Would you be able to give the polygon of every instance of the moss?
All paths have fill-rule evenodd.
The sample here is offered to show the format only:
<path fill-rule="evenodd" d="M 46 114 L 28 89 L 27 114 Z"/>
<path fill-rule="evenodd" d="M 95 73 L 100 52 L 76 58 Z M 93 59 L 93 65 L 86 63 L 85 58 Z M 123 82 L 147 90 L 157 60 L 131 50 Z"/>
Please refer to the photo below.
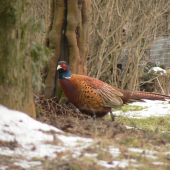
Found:
<path fill-rule="evenodd" d="M 10 31 L 8 30 L 12 30 L 14 25 L 15 25 L 16 21 L 16 17 L 17 11 L 14 6 L 13 4 L 17 3 L 16 2 L 16 0 L 13 0 L 13 2 L 10 2 L 10 0 L 1 0 L 1 4 L 2 4 L 4 5 L 0 5 L 0 21 L 1 25 L 0 30 L 2 30 L 3 28 L 4 31 L 2 35 L 2 31 L 0 35 L 2 36 L 6 36 L 4 35 L 5 31 L 6 33 Z"/>
<path fill-rule="evenodd" d="M 61 87 L 60 83 L 58 83 L 57 87 L 56 85 L 56 89 L 57 93 L 56 96 L 60 97 L 58 98 L 66 97 Z"/>
<path fill-rule="evenodd" d="M 127 117 L 123 116 L 119 116 L 118 115 L 117 120 L 125 125 L 134 127 L 134 125 L 139 128 L 152 131 L 158 130 L 161 131 L 169 131 L 170 129 L 170 117 L 168 114 L 167 116 L 161 117 L 151 117 L 138 119 L 136 118 L 132 118 L 128 119 Z"/>
<path fill-rule="evenodd" d="M 116 109 L 111 109 L 114 111 L 120 111 L 124 112 L 133 111 L 140 111 L 144 109 L 145 109 L 149 108 L 146 106 L 146 107 L 135 105 L 125 105 L 120 108 Z"/>
<path fill-rule="evenodd" d="M 33 76 L 32 80 L 33 86 L 34 91 L 36 92 L 40 91 L 41 87 L 45 85 L 43 84 L 42 83 L 42 78 L 40 74 L 40 70 L 44 68 L 44 66 L 46 66 L 48 60 L 51 58 L 52 54 L 52 53 L 49 48 L 44 46 L 39 43 L 37 43 L 33 41 L 32 40 L 30 52 L 31 53 L 32 65 L 32 70 Z M 33 27 L 32 29 L 34 29 Z"/>
<path fill-rule="evenodd" d="M 43 109 L 42 111 L 41 107 L 36 107 L 36 112 L 38 117 L 44 116 Z"/>
<path fill-rule="evenodd" d="M 103 160 L 109 162 L 111 162 L 113 159 L 112 155 L 108 152 L 100 151 L 102 152 L 99 152 L 97 157 L 99 160 Z"/>
<path fill-rule="evenodd" d="M 13 86 L 17 85 L 17 81 L 18 77 L 15 75 L 15 71 L 20 73 L 23 68 L 23 66 L 27 72 L 27 58 L 31 56 L 32 62 L 32 71 L 33 75 L 32 79 L 33 87 L 34 91 L 40 91 L 42 84 L 42 80 L 40 75 L 40 71 L 49 59 L 52 54 L 49 48 L 45 47 L 39 43 L 33 42 L 32 41 L 30 49 L 30 36 L 35 35 L 38 31 L 42 31 L 43 26 L 41 20 L 37 21 L 33 15 L 28 16 L 27 17 L 25 13 L 30 9 L 27 5 L 27 1 L 22 1 L 16 6 L 17 1 L 2 0 L 0 8 L 0 21 L 1 25 L 0 30 L 0 47 L 4 47 L 0 49 L 0 84 L 7 84 Z M 17 70 L 11 70 L 18 64 Z M 11 72 L 13 75 L 13 80 L 11 77 Z M 10 82 L 5 81 L 10 79 Z M 19 20 L 19 22 L 15 21 Z"/>
<path fill-rule="evenodd" d="M 129 146 L 136 147 L 140 147 L 141 145 L 141 141 L 140 141 L 134 137 L 128 136 L 127 138 L 121 141 L 120 140 L 120 144 L 127 145 L 129 148 Z"/>
<path fill-rule="evenodd" d="M 15 22 L 16 24 L 17 15 L 16 17 L 17 12 L 13 4 L 16 2 L 14 1 L 12 2 L 8 0 L 2 0 L 0 3 L 4 5 L 0 5 L 0 24 L 1 22 L 0 31 L 0 69 L 0 84 L 7 84 L 10 82 L 5 80 L 9 80 L 8 69 L 8 64 L 11 59 L 10 57 L 12 51 L 15 51 L 14 42 L 10 36 L 9 38 L 9 36 L 14 28 L 15 28 Z"/>
<path fill-rule="evenodd" d="M 68 164 L 68 169 L 73 170 L 81 170 L 81 168 L 82 170 L 81 165 L 75 164 L 70 164 L 69 166 Z"/>
<path fill-rule="evenodd" d="M 166 143 L 170 143 L 170 133 L 159 133 L 155 136 L 162 140 L 166 141 Z"/>

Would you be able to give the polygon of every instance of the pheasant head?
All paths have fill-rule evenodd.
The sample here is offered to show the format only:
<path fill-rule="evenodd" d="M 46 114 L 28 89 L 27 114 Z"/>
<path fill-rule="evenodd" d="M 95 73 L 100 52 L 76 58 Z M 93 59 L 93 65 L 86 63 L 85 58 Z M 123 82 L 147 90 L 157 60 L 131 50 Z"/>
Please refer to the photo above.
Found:
<path fill-rule="evenodd" d="M 58 64 L 57 69 L 59 72 L 59 79 L 70 79 L 72 77 L 72 73 L 70 72 L 68 63 L 64 61 L 59 61 Z"/>

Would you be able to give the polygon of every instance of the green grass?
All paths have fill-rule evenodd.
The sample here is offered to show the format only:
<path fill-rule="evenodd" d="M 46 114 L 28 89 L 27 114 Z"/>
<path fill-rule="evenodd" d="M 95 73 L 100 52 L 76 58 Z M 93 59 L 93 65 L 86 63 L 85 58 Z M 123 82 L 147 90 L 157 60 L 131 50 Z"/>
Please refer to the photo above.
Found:
<path fill-rule="evenodd" d="M 120 111 L 124 112 L 133 111 L 140 111 L 144 109 L 147 109 L 149 107 L 145 106 L 146 107 L 135 105 L 125 105 L 120 108 L 116 109 L 112 109 L 112 111 Z"/>
<path fill-rule="evenodd" d="M 168 114 L 167 116 L 159 117 L 151 117 L 138 119 L 136 118 L 130 118 L 128 119 L 127 117 L 123 116 L 119 116 L 115 119 L 117 120 L 125 125 L 134 127 L 135 126 L 142 129 L 146 130 L 150 130 L 152 131 L 156 130 L 163 131 L 170 131 L 170 117 Z"/>
<path fill-rule="evenodd" d="M 160 117 L 156 117 L 140 118 L 129 118 L 123 115 L 116 117 L 116 121 L 117 120 L 125 125 L 133 127 L 136 127 L 141 129 L 153 131 L 157 130 L 162 131 L 170 131 L 170 117 L 169 115 Z M 112 110 L 115 111 L 120 111 L 124 113 L 131 111 L 140 111 L 149 107 L 144 107 L 136 105 L 125 105 L 121 108 L 115 109 Z"/>
<path fill-rule="evenodd" d="M 140 147 L 141 145 L 141 141 L 134 137 L 130 136 L 128 137 L 124 140 L 122 140 L 121 139 L 120 144 L 125 145 L 129 147 Z"/>

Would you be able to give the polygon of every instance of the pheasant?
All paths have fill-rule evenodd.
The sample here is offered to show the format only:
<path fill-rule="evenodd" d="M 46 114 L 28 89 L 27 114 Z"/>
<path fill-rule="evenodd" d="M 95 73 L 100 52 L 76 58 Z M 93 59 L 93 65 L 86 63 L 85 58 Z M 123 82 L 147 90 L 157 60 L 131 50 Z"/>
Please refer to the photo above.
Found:
<path fill-rule="evenodd" d="M 82 112 L 93 117 L 93 116 L 98 117 L 102 117 L 106 115 L 109 111 L 111 114 L 111 108 L 119 108 L 123 106 L 125 104 L 133 102 L 142 101 L 142 99 L 157 100 L 161 100 L 170 99 L 170 97 L 166 95 L 156 94 L 158 93 L 144 92 L 136 92 L 119 89 L 101 81 L 97 79 L 87 76 L 75 74 L 72 74 L 69 69 L 68 63 L 64 61 L 60 61 L 59 60 L 57 69 L 59 72 L 59 77 L 61 86 L 67 98 Z M 112 119 L 114 119 L 113 116 Z"/>

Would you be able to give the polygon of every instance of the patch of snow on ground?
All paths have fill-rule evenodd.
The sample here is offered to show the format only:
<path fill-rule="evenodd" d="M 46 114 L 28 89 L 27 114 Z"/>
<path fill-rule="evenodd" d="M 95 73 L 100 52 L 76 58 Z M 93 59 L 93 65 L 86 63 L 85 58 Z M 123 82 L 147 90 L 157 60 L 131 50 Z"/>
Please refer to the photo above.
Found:
<path fill-rule="evenodd" d="M 122 113 L 122 111 L 114 111 L 113 114 L 118 115 L 125 115 L 130 118 L 144 118 L 157 116 L 161 116 L 170 115 L 170 103 L 169 105 L 168 101 L 157 101 L 147 100 L 143 100 L 146 102 L 135 102 L 131 104 L 128 105 L 135 105 L 144 107 L 148 107 L 147 108 L 140 111 L 129 111 L 125 113 Z"/>
<path fill-rule="evenodd" d="M 14 164 L 23 168 L 26 169 L 40 165 L 41 165 L 41 162 L 39 161 L 29 161 L 21 160 L 14 163 Z"/>
<path fill-rule="evenodd" d="M 121 152 L 120 153 L 120 149 L 112 146 L 109 147 L 109 152 L 111 153 L 113 157 L 118 157 Z"/>
<path fill-rule="evenodd" d="M 0 166 L 0 170 L 6 170 L 8 167 L 9 166 Z"/>
<path fill-rule="evenodd" d="M 138 148 L 128 148 L 128 151 L 140 153 L 149 154 L 157 154 L 159 152 L 155 151 L 145 150 Z"/>
<path fill-rule="evenodd" d="M 107 168 L 116 168 L 117 167 L 122 168 L 126 168 L 129 164 L 128 165 L 128 160 L 122 160 L 120 161 L 117 160 L 113 161 L 110 163 L 109 164 L 105 161 L 99 161 L 99 163 L 97 163 Z"/>
<path fill-rule="evenodd" d="M 18 156 L 22 156 L 26 158 L 26 159 L 30 159 L 35 157 L 39 157 L 44 158 L 44 157 L 55 158 L 58 152 L 59 153 L 68 150 L 73 151 L 71 152 L 80 151 L 89 146 L 93 141 L 92 139 L 77 137 L 69 136 L 65 136 L 63 132 L 60 130 L 54 127 L 37 121 L 33 119 L 24 113 L 18 111 L 10 110 L 0 105 L 0 140 L 9 142 L 12 141 L 17 141 L 19 146 L 19 147 L 14 148 L 14 150 L 12 150 L 7 147 L 0 147 L 0 155 Z M 53 140 L 56 139 L 60 141 L 57 145 L 49 144 L 55 141 Z M 52 131 L 54 133 L 49 133 Z"/>
<path fill-rule="evenodd" d="M 167 163 L 159 162 L 154 162 L 151 164 L 156 165 L 163 165 Z"/>
<path fill-rule="evenodd" d="M 73 157 L 77 159 L 82 153 L 81 151 L 87 147 L 93 146 L 94 140 L 87 138 L 75 137 L 70 135 L 65 136 L 64 132 L 54 127 L 37 121 L 33 119 L 24 113 L 18 111 L 10 110 L 0 105 L 0 140 L 9 142 L 10 141 L 18 141 L 18 146 L 12 150 L 7 147 L 0 147 L 0 155 L 4 155 L 16 157 L 22 157 L 26 160 L 15 161 L 14 164 L 26 169 L 36 166 L 40 165 L 41 161 L 36 164 L 32 161 L 28 161 L 34 157 L 41 158 L 47 157 L 51 159 L 56 158 L 58 153 L 64 152 L 69 150 Z M 141 111 L 136 111 L 124 113 L 129 117 L 133 117 L 142 118 L 153 116 L 162 116 L 170 114 L 170 104 L 168 104 L 168 101 L 155 101 L 145 100 L 145 103 L 134 103 L 130 105 L 147 106 L 148 108 Z M 114 167 L 126 168 L 131 162 L 135 163 L 136 160 L 114 160 L 108 163 L 108 162 L 101 160 L 97 163 L 106 168 L 116 168 Z M 157 151 L 152 151 L 134 148 L 129 148 L 128 151 L 131 152 L 137 152 L 143 154 L 143 156 L 150 157 L 155 160 L 156 158 Z M 113 146 L 109 146 L 109 151 L 114 158 L 119 156 L 121 152 L 120 149 Z M 97 154 L 84 153 L 84 156 L 91 157 L 91 159 L 97 159 Z M 7 166 L 1 166 L 0 170 L 5 170 Z M 118 115 L 123 113 L 117 111 L 113 113 Z M 67 158 L 67 154 L 61 158 Z M 54 146 L 53 142 L 56 142 Z M 168 152 L 164 154 L 170 154 Z"/>

